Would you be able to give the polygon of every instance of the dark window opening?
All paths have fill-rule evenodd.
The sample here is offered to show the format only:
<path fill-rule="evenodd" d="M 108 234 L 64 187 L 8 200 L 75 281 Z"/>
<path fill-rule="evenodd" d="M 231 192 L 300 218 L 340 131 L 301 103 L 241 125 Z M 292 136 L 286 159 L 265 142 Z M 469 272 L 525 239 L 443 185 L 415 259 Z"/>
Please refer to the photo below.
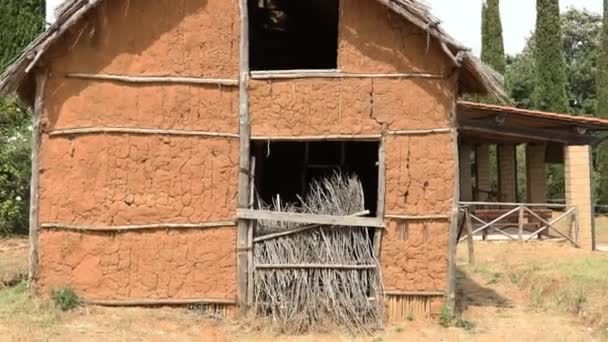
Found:
<path fill-rule="evenodd" d="M 252 70 L 326 69 L 337 69 L 339 0 L 249 0 L 250 32 L 250 65 Z"/>
<path fill-rule="evenodd" d="M 280 194 L 281 201 L 294 203 L 298 202 L 298 197 L 305 194 L 311 182 L 329 176 L 334 172 L 340 172 L 346 175 L 357 175 L 363 186 L 366 210 L 370 210 L 372 216 L 376 216 L 378 189 L 378 156 L 379 142 L 374 142 L 331 141 L 333 142 L 252 142 L 252 154 L 255 158 L 255 186 L 260 199 L 266 203 L 271 203 L 273 198 Z"/>

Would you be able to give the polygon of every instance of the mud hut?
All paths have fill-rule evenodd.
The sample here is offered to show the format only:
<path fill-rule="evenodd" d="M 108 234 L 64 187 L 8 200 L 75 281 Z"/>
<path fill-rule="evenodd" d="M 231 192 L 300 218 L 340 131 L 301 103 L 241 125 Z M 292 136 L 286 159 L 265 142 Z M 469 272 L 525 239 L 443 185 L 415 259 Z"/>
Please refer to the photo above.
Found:
<path fill-rule="evenodd" d="M 255 222 L 268 221 L 332 227 L 365 227 L 374 263 L 368 265 L 273 265 L 288 268 L 359 271 L 365 266 L 372 266 L 382 284 L 377 294 L 364 289 L 370 302 L 385 303 L 385 317 L 437 314 L 444 303 L 454 304 L 454 260 L 459 193 L 456 118 L 457 97 L 464 93 L 501 94 L 498 78 L 466 49 L 447 35 L 419 0 L 191 0 L 173 1 L 67 0 L 57 12 L 57 21 L 41 34 L 3 74 L 0 83 L 1 94 L 16 93 L 35 109 L 31 217 L 31 280 L 41 296 L 58 287 L 71 287 L 89 303 L 116 305 L 202 304 L 223 312 L 247 307 L 253 302 L 252 278 L 264 269 L 254 262 Z M 359 175 L 364 193 L 367 217 L 278 212 L 250 207 L 253 185 L 262 199 L 297 198 L 315 177 L 328 171 L 345 170 Z"/>

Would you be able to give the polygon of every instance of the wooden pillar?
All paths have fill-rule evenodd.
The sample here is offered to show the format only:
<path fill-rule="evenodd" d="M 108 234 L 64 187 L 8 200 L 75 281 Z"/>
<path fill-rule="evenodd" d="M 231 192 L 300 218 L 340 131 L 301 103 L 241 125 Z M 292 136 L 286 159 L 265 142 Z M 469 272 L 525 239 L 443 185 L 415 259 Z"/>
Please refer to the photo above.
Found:
<path fill-rule="evenodd" d="M 40 172 L 39 155 L 41 132 L 41 122 L 44 106 L 44 95 L 48 74 L 46 69 L 42 70 L 36 70 L 36 92 L 33 117 L 32 128 L 31 180 L 30 185 L 30 201 L 29 224 L 29 240 L 30 244 L 29 267 L 29 274 L 28 278 L 30 289 L 34 289 L 37 276 L 38 264 L 38 239 L 39 217 L 39 178 Z"/>
<path fill-rule="evenodd" d="M 526 162 L 527 190 L 526 188 L 527 197 L 526 201 L 529 203 L 546 203 L 546 168 L 545 161 L 546 145 L 542 144 L 528 144 L 526 147 Z"/>
<path fill-rule="evenodd" d="M 516 146 L 512 144 L 505 144 L 503 145 L 498 145 L 498 173 L 499 183 L 498 181 L 500 197 L 499 202 L 517 202 L 517 177 L 516 154 Z"/>
<path fill-rule="evenodd" d="M 472 182 L 471 161 L 471 156 L 473 151 L 472 146 L 468 145 L 460 144 L 459 147 L 459 171 L 460 193 L 460 201 L 473 201 L 473 186 Z"/>
<path fill-rule="evenodd" d="M 249 81 L 250 77 L 249 54 L 249 33 L 247 0 L 239 0 L 240 14 L 240 33 L 241 38 L 240 45 L 239 106 L 239 132 L 240 150 L 238 181 L 238 208 L 245 209 L 249 208 L 250 196 L 250 140 L 251 134 L 249 110 Z M 239 310 L 239 314 L 244 315 L 247 311 L 247 304 L 249 261 L 250 253 L 248 253 L 248 241 L 250 225 L 247 220 L 242 219 L 238 221 L 237 235 L 237 291 Z"/>
<path fill-rule="evenodd" d="M 566 205 L 577 208 L 578 227 L 580 227 L 580 234 L 579 236 L 581 248 L 589 250 L 595 250 L 595 242 L 594 211 L 592 193 L 592 166 L 591 147 L 586 145 L 580 146 L 565 146 L 565 174 L 566 196 Z"/>
<path fill-rule="evenodd" d="M 477 192 L 475 195 L 475 200 L 483 202 L 489 200 L 489 193 L 491 190 L 491 179 L 490 156 L 490 145 L 478 145 L 475 152 L 476 166 L 476 182 Z"/>
<path fill-rule="evenodd" d="M 459 201 L 460 197 L 459 166 L 459 142 L 457 115 L 457 96 L 454 96 L 453 105 L 450 120 L 450 124 L 452 140 L 452 156 L 454 164 L 453 169 L 453 201 L 449 231 L 448 246 L 448 256 L 447 293 L 446 304 L 449 309 L 451 314 L 455 315 L 456 295 L 456 276 L 457 268 L 456 264 L 457 254 L 458 225 L 459 221 L 460 207 Z M 460 72 L 456 72 L 454 76 L 454 82 L 456 83 L 460 76 Z"/>

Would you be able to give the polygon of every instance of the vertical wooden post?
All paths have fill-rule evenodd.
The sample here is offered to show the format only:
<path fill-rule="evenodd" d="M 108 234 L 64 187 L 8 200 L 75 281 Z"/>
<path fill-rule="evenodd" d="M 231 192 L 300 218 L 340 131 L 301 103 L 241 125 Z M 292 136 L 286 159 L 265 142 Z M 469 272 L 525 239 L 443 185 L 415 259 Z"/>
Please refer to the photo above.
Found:
<path fill-rule="evenodd" d="M 240 156 L 239 160 L 238 195 L 238 207 L 245 209 L 249 207 L 250 186 L 249 182 L 250 174 L 250 139 L 251 133 L 249 109 L 249 81 L 250 77 L 249 62 L 249 30 L 248 9 L 247 0 L 239 0 L 240 14 L 240 49 L 239 104 L 239 126 L 240 146 L 239 150 Z M 240 315 L 244 315 L 247 311 L 248 275 L 248 238 L 249 224 L 247 220 L 239 220 L 237 231 L 237 291 Z"/>
<path fill-rule="evenodd" d="M 30 246 L 28 282 L 31 290 L 34 291 L 38 267 L 38 243 L 39 209 L 39 176 L 40 172 L 39 155 L 41 135 L 41 120 L 44 108 L 44 95 L 48 74 L 47 69 L 36 70 L 36 91 L 32 127 L 31 181 L 30 184 L 30 201 L 29 224 L 29 238 Z"/>
<path fill-rule="evenodd" d="M 254 255 L 254 245 L 253 241 L 256 222 L 252 220 L 248 223 L 247 246 L 247 262 L 248 266 L 247 281 L 247 303 L 249 308 L 251 308 L 253 304 L 254 290 L 253 284 L 254 272 L 254 265 L 253 261 Z M 250 190 L 249 203 L 248 207 L 253 210 L 255 199 L 255 183 L 256 161 L 255 157 L 252 157 L 250 164 L 251 168 L 250 177 Z"/>
<path fill-rule="evenodd" d="M 453 316 L 455 312 L 456 298 L 456 258 L 458 231 L 460 190 L 459 177 L 459 155 L 458 136 L 457 105 L 457 95 L 455 92 L 453 101 L 450 122 L 450 128 L 452 128 L 452 144 L 453 168 L 453 201 L 449 234 L 448 249 L 448 268 L 447 301 L 446 303 L 450 310 Z M 461 74 L 457 71 L 454 76 L 453 81 L 454 89 L 458 88 L 457 83 Z"/>
<path fill-rule="evenodd" d="M 522 206 L 520 206 L 519 210 L 518 229 L 518 234 L 520 243 L 523 243 L 523 232 L 525 216 L 523 215 L 525 214 L 524 207 Z"/>
<path fill-rule="evenodd" d="M 575 225 L 574 230 L 575 228 L 575 240 L 578 246 L 579 245 L 580 247 L 580 222 L 579 211 L 577 207 L 575 210 L 574 226 Z"/>
<path fill-rule="evenodd" d="M 383 219 L 385 214 L 386 181 L 386 138 L 383 136 L 379 146 L 378 165 L 378 187 L 377 210 L 377 217 Z M 376 257 L 380 260 L 382 235 L 383 229 L 376 229 L 374 236 L 374 252 Z"/>
<path fill-rule="evenodd" d="M 378 187 L 376 216 L 384 220 L 385 214 L 386 184 L 386 138 L 384 133 L 387 127 L 383 127 L 383 136 L 380 143 L 378 155 Z M 382 238 L 383 230 L 381 229 L 376 229 L 374 235 L 373 247 L 374 255 L 378 263 L 378 280 L 382 282 L 381 257 Z M 376 297 L 378 307 L 380 308 L 381 313 L 381 317 L 383 317 L 384 300 L 384 293 L 377 293 L 371 295 Z"/>
<path fill-rule="evenodd" d="M 471 217 L 470 208 L 466 208 L 465 213 L 465 223 L 467 232 L 468 254 L 469 264 L 474 265 L 475 263 L 474 247 L 473 226 Z"/>

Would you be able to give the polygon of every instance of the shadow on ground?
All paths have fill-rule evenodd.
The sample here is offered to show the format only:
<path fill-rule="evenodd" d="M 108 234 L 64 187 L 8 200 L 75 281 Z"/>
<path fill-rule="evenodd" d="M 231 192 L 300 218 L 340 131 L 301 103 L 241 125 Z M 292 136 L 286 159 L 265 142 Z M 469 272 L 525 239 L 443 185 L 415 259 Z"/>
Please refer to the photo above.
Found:
<path fill-rule="evenodd" d="M 499 294 L 490 287 L 490 284 L 483 286 L 469 277 L 467 273 L 460 268 L 457 268 L 456 274 L 457 284 L 456 310 L 460 313 L 465 312 L 469 306 L 477 306 L 503 308 L 508 308 L 513 307 L 513 303 L 508 299 Z"/>

